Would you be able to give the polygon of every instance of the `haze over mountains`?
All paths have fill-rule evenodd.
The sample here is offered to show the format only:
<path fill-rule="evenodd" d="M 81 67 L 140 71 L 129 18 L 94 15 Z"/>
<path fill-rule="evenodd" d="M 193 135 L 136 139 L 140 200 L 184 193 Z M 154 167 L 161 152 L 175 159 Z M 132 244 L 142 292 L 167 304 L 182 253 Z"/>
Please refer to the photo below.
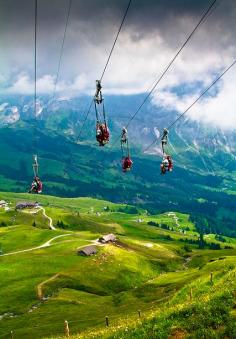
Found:
<path fill-rule="evenodd" d="M 181 148 L 191 149 L 198 153 L 204 152 L 205 149 L 211 152 L 207 155 L 213 158 L 216 153 L 221 152 L 234 159 L 236 155 L 236 140 L 235 131 L 228 130 L 209 124 L 191 121 L 187 115 L 185 119 L 180 121 L 170 133 L 170 139 L 171 145 L 175 149 L 176 143 L 181 144 Z M 58 133 L 70 136 L 76 138 L 84 119 L 89 103 L 90 97 L 79 97 L 75 98 L 61 97 L 53 101 L 47 96 L 41 96 L 37 102 L 37 120 L 43 121 L 46 128 L 57 130 Z M 129 132 L 134 145 L 139 146 L 144 148 L 154 140 L 155 136 L 158 138 L 163 128 L 171 124 L 178 115 L 173 111 L 168 112 L 162 108 L 158 108 L 151 102 L 143 108 L 132 122 L 132 127 Z M 135 95 L 131 96 L 108 96 L 105 101 L 110 130 L 116 135 L 120 133 L 121 127 L 127 123 L 136 108 L 142 101 L 144 95 Z M 35 119 L 34 106 L 32 97 L 28 96 L 9 96 L 1 99 L 0 112 L 0 125 L 5 126 L 13 124 L 21 120 L 26 121 Z M 95 114 L 93 108 L 89 116 L 87 125 L 85 125 L 82 135 L 82 140 L 91 141 L 94 135 L 94 124 Z M 158 147 L 154 147 L 150 151 L 158 153 Z"/>

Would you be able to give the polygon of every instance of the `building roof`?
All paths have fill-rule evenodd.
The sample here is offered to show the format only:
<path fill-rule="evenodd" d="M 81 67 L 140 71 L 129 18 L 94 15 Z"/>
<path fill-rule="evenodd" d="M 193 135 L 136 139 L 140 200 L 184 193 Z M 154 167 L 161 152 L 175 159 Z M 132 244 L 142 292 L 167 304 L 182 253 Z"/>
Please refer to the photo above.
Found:
<path fill-rule="evenodd" d="M 16 205 L 16 208 L 22 208 L 26 207 L 24 208 L 29 207 L 34 207 L 39 205 L 38 202 L 26 201 L 22 202 L 18 202 Z"/>
<path fill-rule="evenodd" d="M 96 254 L 97 252 L 96 246 L 92 245 L 90 245 L 78 250 L 78 253 L 83 254 L 88 256 L 89 255 Z"/>
<path fill-rule="evenodd" d="M 113 234 L 108 234 L 106 235 L 105 235 L 100 238 L 99 239 L 100 242 L 107 242 L 112 241 L 112 242 L 116 240 L 116 236 Z"/>

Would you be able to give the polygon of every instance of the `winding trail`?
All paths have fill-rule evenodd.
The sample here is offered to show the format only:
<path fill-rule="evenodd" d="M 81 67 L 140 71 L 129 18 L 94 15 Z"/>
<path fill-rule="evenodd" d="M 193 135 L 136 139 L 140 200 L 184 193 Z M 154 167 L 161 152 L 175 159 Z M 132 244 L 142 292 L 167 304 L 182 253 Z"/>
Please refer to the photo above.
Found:
<path fill-rule="evenodd" d="M 49 226 L 51 230 L 56 230 L 56 229 L 53 225 L 53 221 L 51 217 L 49 217 L 46 213 L 45 208 L 43 208 L 42 206 L 37 210 L 42 210 L 43 211 L 43 215 L 47 220 L 48 218 L 49 224 Z"/>
<path fill-rule="evenodd" d="M 43 287 L 48 283 L 56 279 L 60 276 L 60 273 L 57 273 L 55 274 L 49 278 L 38 284 L 36 288 L 37 290 L 37 297 L 39 300 L 43 300 L 44 298 Z M 99 239 L 94 239 L 96 240 L 87 240 L 92 244 L 99 246 L 104 246 L 106 245 L 101 243 L 97 240 Z M 54 238 L 50 240 L 46 243 L 48 247 L 49 246 L 51 245 L 51 242 Z M 84 248 L 87 245 L 82 245 L 78 247 L 77 250 L 80 249 Z M 61 236 L 56 237 L 57 238 Z"/>
<path fill-rule="evenodd" d="M 55 240 L 59 238 L 71 236 L 75 236 L 80 235 L 77 233 L 65 233 L 67 234 L 62 234 L 54 237 L 50 239 L 41 245 L 27 249 L 15 251 L 0 255 L 0 258 L 6 256 L 14 255 L 24 253 L 29 252 L 40 249 L 52 246 L 53 245 L 57 244 L 58 243 L 53 244 L 51 243 Z M 104 244 L 102 244 L 97 240 L 99 239 L 92 240 L 82 239 L 91 243 L 92 244 L 99 246 L 104 246 Z M 85 246 L 86 246 L 86 244 L 82 246 L 81 247 L 81 248 Z"/>
<path fill-rule="evenodd" d="M 73 233 L 66 233 L 68 234 L 64 234 L 56 236 L 52 238 L 43 244 L 38 246 L 27 249 L 21 250 L 16 251 L 0 255 L 0 258 L 4 256 L 16 255 L 17 254 L 29 252 L 40 249 L 52 246 L 52 241 L 61 237 L 71 236 L 72 235 L 76 235 Z"/>
<path fill-rule="evenodd" d="M 42 300 L 44 297 L 43 293 L 43 289 L 44 285 L 51 281 L 52 281 L 58 277 L 59 277 L 60 273 L 58 273 L 54 275 L 53 276 L 37 285 L 37 295 L 38 299 Z"/>

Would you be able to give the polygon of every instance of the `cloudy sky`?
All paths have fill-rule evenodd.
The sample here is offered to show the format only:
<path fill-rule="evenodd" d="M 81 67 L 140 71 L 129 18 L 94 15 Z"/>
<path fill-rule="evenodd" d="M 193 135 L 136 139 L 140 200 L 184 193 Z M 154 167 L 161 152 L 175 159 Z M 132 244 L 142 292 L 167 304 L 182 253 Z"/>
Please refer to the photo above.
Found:
<path fill-rule="evenodd" d="M 204 0 L 133 0 L 103 81 L 104 94 L 136 94 L 148 91 L 154 82 L 193 29 L 212 1 Z M 159 85 L 152 99 L 152 103 L 158 108 L 180 112 L 186 109 L 206 86 L 236 58 L 236 0 L 218 0 L 214 9 L 193 37 Z M 94 81 L 100 76 L 127 4 L 128 0 L 73 0 L 58 84 L 58 95 L 79 95 L 94 93 Z M 34 40 L 34 0 L 0 0 L 0 39 L 1 43 L 0 62 L 0 94 L 31 94 L 33 90 Z M 51 94 L 53 90 L 69 0 L 38 0 L 38 30 L 37 49 L 38 93 Z M 191 110 L 191 118 L 219 125 L 227 129 L 236 127 L 236 65 L 206 98 Z"/>

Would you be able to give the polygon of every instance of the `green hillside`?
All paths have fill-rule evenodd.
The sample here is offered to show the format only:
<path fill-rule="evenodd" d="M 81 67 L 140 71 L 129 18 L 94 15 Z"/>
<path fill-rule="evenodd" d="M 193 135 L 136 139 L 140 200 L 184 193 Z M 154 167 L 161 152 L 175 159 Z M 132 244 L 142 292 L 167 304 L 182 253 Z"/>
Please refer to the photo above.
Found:
<path fill-rule="evenodd" d="M 185 309 L 191 313 L 195 306 L 198 311 L 202 306 L 194 303 L 199 299 L 207 297 L 207 307 L 217 307 L 220 294 L 229 296 L 226 300 L 225 312 L 230 312 L 232 302 L 230 281 L 236 265 L 236 239 L 225 237 L 223 242 L 212 234 L 204 237 L 204 246 L 200 246 L 199 235 L 189 216 L 172 210 L 161 214 L 151 215 L 145 210 L 128 205 L 115 204 L 102 200 L 86 198 L 61 198 L 50 196 L 37 196 L 15 193 L 0 193 L 0 200 L 4 199 L 7 203 L 6 208 L 0 208 L 0 278 L 0 338 L 9 338 L 10 332 L 14 331 L 14 338 L 43 338 L 64 335 L 64 321 L 68 320 L 71 333 L 75 335 L 79 332 L 87 338 L 89 331 L 98 336 L 109 336 L 126 337 L 150 338 L 149 333 L 172 333 L 172 317 L 177 317 L 176 323 L 183 332 L 190 333 L 191 328 L 184 327 L 183 313 Z M 20 201 L 36 200 L 42 204 L 39 208 L 15 210 L 15 205 Z M 96 240 L 101 236 L 113 232 L 117 237 L 117 242 L 113 244 L 99 245 Z M 89 257 L 78 255 L 77 251 L 87 245 L 96 245 L 97 253 Z M 137 322 L 139 309 L 145 321 L 143 331 Z M 190 286 L 193 290 L 193 304 L 188 304 Z M 112 327 L 104 331 L 106 315 Z M 155 330 L 151 327 L 159 315 L 158 326 Z M 213 285 L 209 284 L 210 272 L 213 272 Z M 122 327 L 129 318 L 128 330 Z M 194 316 L 191 320 L 194 328 Z"/>
<path fill-rule="evenodd" d="M 235 229 L 235 208 L 236 202 L 234 172 L 229 175 L 223 172 L 213 175 L 207 174 L 197 160 L 192 160 L 192 167 L 184 168 L 176 155 L 174 171 L 165 176 L 160 176 L 160 157 L 144 155 L 137 150 L 132 153 L 134 164 L 132 172 L 124 174 L 121 170 L 120 160 L 121 156 L 120 151 L 110 147 L 102 148 L 92 144 L 83 143 L 77 144 L 71 142 L 64 137 L 44 128 L 36 129 L 31 125 L 21 122 L 20 124 L 0 129 L 0 150 L 2 155 L 0 161 L 1 170 L 0 177 L 0 191 L 27 192 L 32 180 L 32 155 L 37 151 L 39 157 L 40 173 L 44 186 L 44 193 L 64 197 L 87 196 L 111 201 L 115 203 L 126 203 L 143 208 L 154 214 L 174 209 L 185 213 L 207 218 L 208 222 L 205 232 L 221 233 L 227 236 L 236 236 Z"/>
<path fill-rule="evenodd" d="M 236 334 L 236 314 L 235 310 L 236 300 L 235 296 L 236 282 L 235 278 L 236 271 L 230 261 L 223 272 L 218 266 L 218 272 L 212 283 L 208 276 L 212 268 L 211 265 L 206 265 L 205 271 L 197 281 L 192 283 L 187 284 L 174 296 L 170 302 L 150 312 L 145 313 L 139 318 L 137 314 L 135 320 L 135 316 L 124 318 L 117 323 L 110 326 L 109 328 L 86 332 L 79 335 L 74 335 L 70 338 L 76 339 L 89 338 L 111 338 L 116 339 L 124 338 L 128 339 L 137 338 L 196 338 L 235 338 Z M 166 276 L 162 283 L 167 284 Z"/>

